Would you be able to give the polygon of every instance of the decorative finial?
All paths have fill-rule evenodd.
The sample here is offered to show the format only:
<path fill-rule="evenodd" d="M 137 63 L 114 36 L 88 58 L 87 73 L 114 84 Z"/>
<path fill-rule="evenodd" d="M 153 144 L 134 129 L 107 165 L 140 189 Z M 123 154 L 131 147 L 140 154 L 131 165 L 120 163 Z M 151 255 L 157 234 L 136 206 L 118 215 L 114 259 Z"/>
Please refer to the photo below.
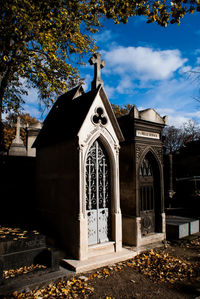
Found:
<path fill-rule="evenodd" d="M 97 53 L 96 53 L 89 59 L 89 63 L 92 65 L 94 65 L 94 79 L 91 84 L 92 89 L 96 89 L 99 85 L 99 84 L 103 85 L 103 81 L 101 79 L 101 71 L 100 71 L 105 65 L 105 61 L 103 60 L 101 60 L 101 54 Z"/>

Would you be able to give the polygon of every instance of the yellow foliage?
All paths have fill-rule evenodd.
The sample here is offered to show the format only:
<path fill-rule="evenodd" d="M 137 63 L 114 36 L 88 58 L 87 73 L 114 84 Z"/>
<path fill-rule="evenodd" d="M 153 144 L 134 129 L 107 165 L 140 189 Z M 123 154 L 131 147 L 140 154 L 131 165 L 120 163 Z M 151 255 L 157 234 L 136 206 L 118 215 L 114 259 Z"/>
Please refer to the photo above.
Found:
<path fill-rule="evenodd" d="M 62 94 L 68 87 L 72 87 L 80 80 L 79 75 L 78 66 L 81 62 L 81 57 L 87 53 L 92 53 L 97 50 L 92 34 L 98 31 L 104 16 L 113 19 L 115 23 L 121 22 L 126 23 L 129 17 L 140 15 L 144 15 L 149 23 L 154 22 L 164 27 L 171 23 L 180 24 L 180 20 L 188 13 L 192 13 L 200 10 L 200 0 L 188 1 L 182 0 L 178 1 L 172 0 L 171 5 L 165 0 L 148 1 L 118 0 L 113 1 L 107 0 L 70 1 L 64 0 L 12 0 L 10 1 L 1 1 L 0 26 L 1 45 L 0 62 L 1 73 L 6 82 L 0 90 L 0 110 L 7 111 L 13 110 L 18 111 L 22 102 L 22 95 L 25 90 L 22 85 L 20 90 L 12 87 L 19 87 L 21 77 L 26 79 L 30 85 L 38 88 L 40 98 L 48 107 L 52 96 Z M 74 65 L 70 66 L 70 55 L 73 55 Z M 9 72 L 9 77 L 5 75 Z"/>
<path fill-rule="evenodd" d="M 3 59 L 4 61 L 8 61 L 8 57 L 5 55 L 4 54 Z"/>
<path fill-rule="evenodd" d="M 132 104 L 120 105 L 112 104 L 112 108 L 114 113 L 116 117 L 121 117 L 119 116 L 127 115 L 133 107 L 133 105 Z"/>

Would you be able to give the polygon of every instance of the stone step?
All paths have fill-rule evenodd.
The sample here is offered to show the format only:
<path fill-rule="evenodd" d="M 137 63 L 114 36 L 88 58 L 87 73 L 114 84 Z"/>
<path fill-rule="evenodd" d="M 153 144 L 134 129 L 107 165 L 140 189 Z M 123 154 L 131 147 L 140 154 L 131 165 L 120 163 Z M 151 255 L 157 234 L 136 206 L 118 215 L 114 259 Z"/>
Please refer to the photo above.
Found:
<path fill-rule="evenodd" d="M 88 258 L 87 260 L 79 261 L 81 260 L 67 259 L 63 259 L 62 262 L 63 266 L 76 272 L 77 273 L 81 273 L 85 272 L 102 267 L 103 267 L 134 258 L 137 255 L 150 249 L 163 246 L 163 242 L 156 242 L 151 244 L 150 244 L 139 247 L 131 246 L 124 246 L 121 251 L 110 253 L 103 255 Z"/>
<path fill-rule="evenodd" d="M 93 257 L 88 258 L 88 259 L 83 261 L 70 259 L 63 259 L 62 261 L 64 266 L 71 269 L 77 273 L 81 273 L 109 265 L 130 259 L 136 256 L 138 252 L 136 251 L 123 248 L 121 251 Z"/>
<path fill-rule="evenodd" d="M 106 243 L 97 244 L 89 246 L 88 251 L 88 256 L 91 257 L 102 255 L 114 252 L 115 250 L 115 242 L 104 242 Z"/>
<path fill-rule="evenodd" d="M 11 279 L 4 280 L 3 284 L 1 285 L 0 286 L 0 297 L 2 296 L 3 298 L 8 295 L 10 295 L 15 291 L 17 291 L 19 295 L 22 292 L 27 292 L 35 288 L 39 288 L 44 287 L 50 283 L 54 283 L 53 282 L 58 280 L 59 279 L 70 279 L 75 273 L 72 271 L 59 267 L 60 268 L 56 271 L 38 271 L 35 273 L 30 273 Z"/>
<path fill-rule="evenodd" d="M 30 237 L 30 236 L 26 239 L 18 239 L 17 241 L 13 240 L 1 240 L 0 245 L 0 255 L 10 253 L 28 250 L 37 248 L 46 247 L 46 238 L 45 236 L 40 234 L 41 235 L 35 235 Z"/>
<path fill-rule="evenodd" d="M 24 231 L 17 228 L 17 234 L 15 229 L 9 228 L 8 227 L 7 232 L 5 228 L 5 238 L 0 242 L 0 281 L 1 285 L 4 281 L 3 276 L 3 270 L 17 269 L 25 266 L 29 266 L 38 264 L 46 266 L 50 270 L 54 271 L 58 270 L 60 260 L 58 251 L 48 247 L 46 243 L 46 237 L 38 232 L 36 231 Z"/>
<path fill-rule="evenodd" d="M 44 247 L 42 248 L 37 248 L 24 251 L 22 251 L 0 255 L 0 284 L 4 283 L 3 282 L 3 271 L 6 270 L 13 269 L 17 269 L 21 267 L 39 264 L 42 265 L 46 266 L 49 270 L 53 271 L 57 271 L 59 267 L 60 258 L 59 257 L 59 252 L 55 250 L 48 248 Z"/>

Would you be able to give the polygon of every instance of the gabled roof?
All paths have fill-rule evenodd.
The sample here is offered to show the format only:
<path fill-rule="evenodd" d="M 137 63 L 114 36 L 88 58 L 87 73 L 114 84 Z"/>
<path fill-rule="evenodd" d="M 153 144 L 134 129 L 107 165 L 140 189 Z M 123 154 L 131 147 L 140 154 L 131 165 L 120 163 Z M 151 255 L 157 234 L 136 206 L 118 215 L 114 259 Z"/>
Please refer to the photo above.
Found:
<path fill-rule="evenodd" d="M 43 126 L 34 143 L 32 147 L 40 147 L 48 145 L 57 142 L 63 141 L 74 136 L 77 136 L 78 132 L 81 127 L 94 100 L 99 92 L 106 109 L 119 140 L 124 138 L 122 134 L 107 97 L 101 85 L 98 86 L 98 88 L 85 93 L 81 85 L 80 85 L 59 97 L 47 116 L 43 124 Z"/>
<path fill-rule="evenodd" d="M 133 118 L 141 119 L 147 121 L 164 125 L 167 125 L 168 123 L 168 118 L 167 116 L 161 117 L 154 109 L 150 108 L 143 110 L 141 110 L 139 111 L 136 106 L 133 106 L 133 107 L 130 112 L 130 116 Z"/>
<path fill-rule="evenodd" d="M 132 140 L 133 137 L 135 133 L 135 124 L 136 122 L 139 126 L 140 125 L 142 124 L 146 126 L 150 126 L 156 128 L 162 128 L 166 125 L 167 125 L 168 118 L 167 116 L 161 117 L 155 110 L 151 108 L 139 111 L 135 105 L 134 105 L 128 114 L 121 116 L 117 118 L 119 125 L 125 138 L 125 140 Z"/>
<path fill-rule="evenodd" d="M 117 120 L 110 103 L 105 91 L 103 87 L 103 85 L 100 89 L 100 95 L 102 99 L 108 114 L 111 122 L 116 134 L 119 141 L 120 142 L 124 141 L 124 137 L 121 130 Z"/>
<path fill-rule="evenodd" d="M 165 125 L 169 124 L 168 123 L 168 119 L 167 116 L 161 117 L 160 114 L 157 113 L 154 109 L 150 108 L 147 109 L 139 111 L 139 114 L 141 119 L 153 122 L 158 123 Z"/>

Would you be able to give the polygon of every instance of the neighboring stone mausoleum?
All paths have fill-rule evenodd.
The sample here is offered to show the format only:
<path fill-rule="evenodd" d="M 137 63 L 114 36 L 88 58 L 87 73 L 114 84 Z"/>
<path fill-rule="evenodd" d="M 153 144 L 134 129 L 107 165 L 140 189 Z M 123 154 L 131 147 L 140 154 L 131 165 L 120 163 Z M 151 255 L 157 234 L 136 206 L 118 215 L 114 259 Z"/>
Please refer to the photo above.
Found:
<path fill-rule="evenodd" d="M 164 209 L 164 194 L 163 171 L 163 155 L 162 132 L 163 127 L 167 124 L 167 117 L 162 117 L 152 109 L 148 109 L 140 111 L 134 106 L 128 115 L 123 116 L 118 119 L 125 141 L 121 144 L 120 157 L 120 191 L 121 207 L 123 219 L 123 227 L 122 231 L 123 239 L 123 243 L 138 247 L 149 244 L 161 241 L 165 239 L 165 227 L 166 225 Z"/>
<path fill-rule="evenodd" d="M 34 157 L 36 156 L 36 152 L 35 148 L 32 148 L 32 146 L 40 130 L 41 130 L 42 124 L 38 121 L 35 123 L 31 125 L 25 124 L 27 125 L 22 125 L 21 122 L 19 115 L 17 118 L 17 122 L 15 126 L 16 128 L 16 135 L 14 139 L 13 139 L 9 150 L 8 153 L 9 156 L 21 156 Z M 23 141 L 21 138 L 20 133 L 20 128 L 25 128 L 26 130 L 26 148 Z"/>
<path fill-rule="evenodd" d="M 99 54 L 94 54 L 90 61 L 95 67 L 95 75 L 91 91 L 85 93 L 81 84 L 58 98 L 44 122 L 41 130 L 34 144 L 37 152 L 37 204 L 41 225 L 57 239 L 66 252 L 76 259 L 81 260 L 86 260 L 90 257 L 121 251 L 122 247 L 122 230 L 120 203 L 119 176 L 119 142 L 123 142 L 123 136 L 104 89 L 100 76 L 100 69 L 104 64 Z"/>

